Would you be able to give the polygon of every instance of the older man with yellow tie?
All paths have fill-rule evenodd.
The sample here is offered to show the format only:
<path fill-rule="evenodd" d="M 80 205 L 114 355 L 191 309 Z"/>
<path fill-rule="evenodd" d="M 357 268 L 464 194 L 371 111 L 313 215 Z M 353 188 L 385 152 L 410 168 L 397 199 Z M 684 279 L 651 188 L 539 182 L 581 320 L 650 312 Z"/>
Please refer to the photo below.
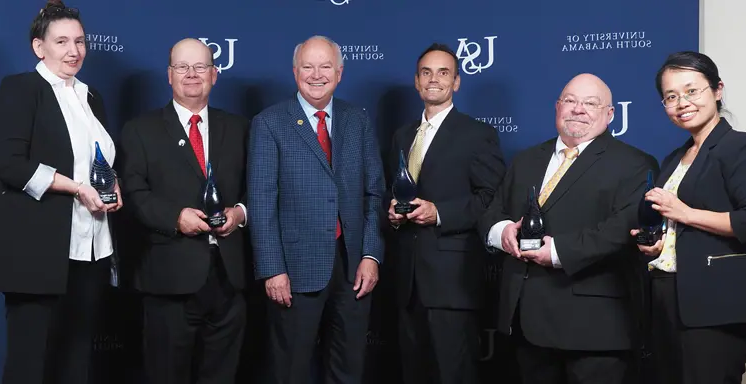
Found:
<path fill-rule="evenodd" d="M 611 91 L 602 80 L 592 74 L 580 74 L 566 85 L 556 103 L 556 124 L 558 136 L 518 154 L 514 159 L 500 190 L 478 226 L 488 248 L 504 256 L 499 304 L 498 327 L 501 332 L 512 335 L 518 346 L 517 355 L 523 380 L 527 384 L 558 384 L 566 381 L 582 384 L 618 384 L 630 382 L 630 365 L 635 338 L 629 301 L 630 290 L 622 276 L 635 266 L 635 247 L 628 230 L 636 225 L 637 204 L 643 196 L 648 170 L 658 171 L 658 163 L 653 157 L 614 138 L 607 129 L 614 113 Z M 541 191 L 538 199 L 546 228 L 541 247 L 536 250 L 522 251 L 517 243 L 523 216 L 527 209 L 527 192 L 534 187 Z"/>

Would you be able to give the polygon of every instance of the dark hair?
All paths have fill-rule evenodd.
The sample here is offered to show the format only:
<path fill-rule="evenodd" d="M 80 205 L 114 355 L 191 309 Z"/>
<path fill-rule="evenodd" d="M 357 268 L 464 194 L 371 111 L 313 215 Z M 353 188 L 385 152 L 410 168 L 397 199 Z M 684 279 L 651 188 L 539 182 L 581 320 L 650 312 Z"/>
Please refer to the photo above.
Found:
<path fill-rule="evenodd" d="M 39 13 L 32 22 L 30 30 L 30 42 L 33 43 L 34 39 L 44 39 L 51 23 L 55 21 L 66 19 L 74 20 L 78 21 L 83 28 L 83 24 L 80 18 L 78 8 L 67 8 L 61 0 L 48 0 L 46 5 Z"/>
<path fill-rule="evenodd" d="M 439 51 L 444 52 L 448 54 L 453 58 L 454 62 L 455 72 L 455 76 L 459 76 L 459 71 L 458 58 L 452 49 L 445 44 L 438 43 L 434 43 L 425 50 L 419 57 L 417 61 L 416 73 L 419 73 L 419 67 L 420 63 L 424 56 L 431 52 L 435 51 Z"/>
<path fill-rule="evenodd" d="M 656 76 L 656 86 L 660 97 L 663 97 L 662 86 L 662 77 L 665 71 L 670 69 L 681 70 L 691 70 L 701 73 L 707 80 L 711 89 L 717 89 L 721 80 L 717 66 L 707 55 L 701 53 L 690 51 L 683 51 L 669 55 L 663 65 L 659 70 Z M 723 106 L 722 101 L 718 99 L 717 104 L 717 111 L 720 112 Z"/>

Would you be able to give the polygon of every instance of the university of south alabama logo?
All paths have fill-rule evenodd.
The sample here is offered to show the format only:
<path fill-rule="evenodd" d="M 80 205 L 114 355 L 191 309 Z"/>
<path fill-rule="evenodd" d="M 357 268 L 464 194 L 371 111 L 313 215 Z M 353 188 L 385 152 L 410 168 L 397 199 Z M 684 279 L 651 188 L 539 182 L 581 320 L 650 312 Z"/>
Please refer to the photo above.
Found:
<path fill-rule="evenodd" d="M 218 73 L 222 73 L 223 70 L 227 70 L 233 67 L 234 61 L 234 48 L 235 42 L 239 39 L 224 39 L 227 43 L 227 50 L 228 60 L 226 65 L 221 64 L 217 64 L 217 60 L 221 57 L 223 52 L 223 48 L 220 44 L 213 42 L 208 42 L 208 38 L 199 38 L 200 42 L 201 41 L 209 47 L 214 47 L 213 59 L 215 63 L 215 68 L 217 69 Z"/>
<path fill-rule="evenodd" d="M 494 60 L 494 41 L 497 36 L 488 36 L 484 38 L 487 44 L 487 62 L 481 61 L 478 63 L 474 62 L 481 57 L 482 51 L 482 46 L 476 42 L 467 42 L 469 38 L 458 38 L 459 44 L 456 55 L 462 62 L 462 71 L 467 74 L 471 75 L 482 72 L 482 70 L 490 68 L 493 64 Z"/>

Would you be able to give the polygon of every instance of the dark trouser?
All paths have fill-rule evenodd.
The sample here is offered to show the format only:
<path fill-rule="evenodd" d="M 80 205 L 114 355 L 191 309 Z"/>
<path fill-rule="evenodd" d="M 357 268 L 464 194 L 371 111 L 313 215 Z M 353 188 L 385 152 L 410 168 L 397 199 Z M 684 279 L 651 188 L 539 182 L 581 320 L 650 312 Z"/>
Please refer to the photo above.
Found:
<path fill-rule="evenodd" d="M 661 384 L 740 384 L 746 361 L 746 326 L 740 325 L 699 328 L 686 328 L 680 321 L 678 306 L 675 275 L 655 270 L 652 274 L 652 357 L 658 377 L 655 382 Z"/>
<path fill-rule="evenodd" d="M 45 295 L 5 293 L 5 298 L 7 325 L 7 355 L 2 384 L 88 384 L 94 333 L 100 323 L 105 296 L 109 281 L 110 261 L 107 257 L 95 262 L 70 261 L 66 295 Z"/>
<path fill-rule="evenodd" d="M 515 317 L 513 324 L 513 338 L 517 346 L 517 357 L 523 384 L 633 384 L 630 379 L 630 364 L 632 356 L 632 351 L 571 351 L 540 347 L 532 344 L 526 340 L 522 333 L 519 316 Z M 592 316 L 592 314 L 578 314 L 584 316 Z"/>
<path fill-rule="evenodd" d="M 268 304 L 269 336 L 273 367 L 270 382 L 274 384 L 300 384 L 311 383 L 311 360 L 320 335 L 323 364 L 323 384 L 358 384 L 362 382 L 371 299 L 371 293 L 358 300 L 352 284 L 346 279 L 347 259 L 344 243 L 340 239 L 337 243 L 337 250 L 332 275 L 329 283 L 323 290 L 313 293 L 292 293 L 291 307 L 287 308 L 271 301 Z"/>
<path fill-rule="evenodd" d="M 211 267 L 205 284 L 197 293 L 186 295 L 145 295 L 143 299 L 144 323 L 144 360 L 149 382 L 153 384 L 222 384 L 234 382 L 246 323 L 246 307 L 243 296 L 233 288 L 227 278 L 218 247 L 214 246 L 211 249 Z"/>
<path fill-rule="evenodd" d="M 478 370 L 479 350 L 479 334 L 478 315 L 476 311 L 429 308 L 425 308 L 421 302 L 418 293 L 414 290 L 410 306 L 399 311 L 399 337 L 404 383 L 409 384 L 477 384 L 479 380 Z"/>

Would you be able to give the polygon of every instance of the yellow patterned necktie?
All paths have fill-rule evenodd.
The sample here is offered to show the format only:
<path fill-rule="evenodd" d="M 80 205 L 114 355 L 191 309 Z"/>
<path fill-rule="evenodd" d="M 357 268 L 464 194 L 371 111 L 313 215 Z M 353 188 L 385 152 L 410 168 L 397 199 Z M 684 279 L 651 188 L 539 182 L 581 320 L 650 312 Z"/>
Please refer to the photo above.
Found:
<path fill-rule="evenodd" d="M 565 156 L 564 160 L 558 169 L 547 183 L 545 187 L 542 190 L 539 197 L 539 203 L 542 207 L 546 201 L 573 162 L 573 161 L 578 155 L 580 151 L 576 148 L 566 148 L 562 150 L 562 151 Z"/>
<path fill-rule="evenodd" d="M 418 129 L 414 142 L 409 154 L 408 165 L 408 169 L 414 181 L 417 182 L 421 168 L 423 160 L 422 152 L 423 148 L 426 131 L 433 126 L 428 122 L 423 122 Z"/>

